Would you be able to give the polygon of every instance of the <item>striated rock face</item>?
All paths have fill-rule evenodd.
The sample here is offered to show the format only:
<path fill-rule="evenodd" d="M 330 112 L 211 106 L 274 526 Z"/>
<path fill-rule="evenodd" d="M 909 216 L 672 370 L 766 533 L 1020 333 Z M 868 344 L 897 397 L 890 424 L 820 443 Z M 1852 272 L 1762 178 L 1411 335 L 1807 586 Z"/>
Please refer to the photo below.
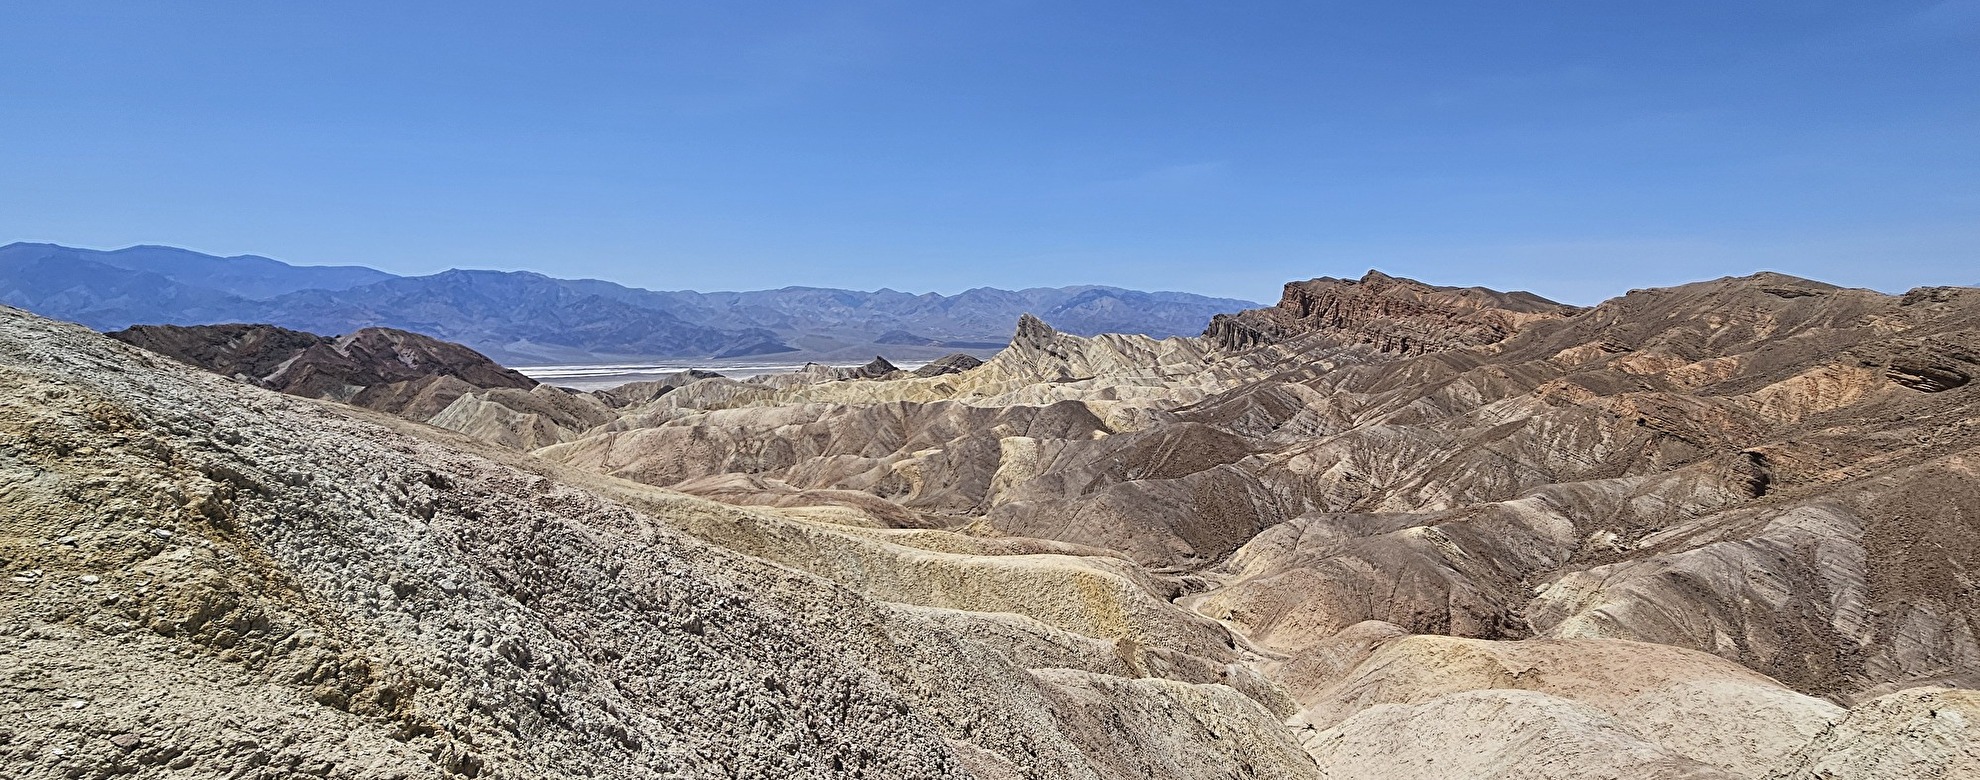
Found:
<path fill-rule="evenodd" d="M 510 388 L 465 392 L 423 422 L 465 433 L 489 442 L 521 450 L 530 450 L 571 440 L 596 427 L 614 420 L 616 416 L 608 403 L 596 396 L 544 385 L 526 391 Z"/>
<path fill-rule="evenodd" d="M 1248 385 L 1177 414 L 1278 444 L 1253 461 L 1262 483 L 1303 496 L 1302 516 L 1262 532 L 1221 566 L 1227 584 L 1195 602 L 1267 645 L 1295 652 L 1365 619 L 1390 621 L 1412 631 L 1487 638 L 1542 636 L 1621 638 L 1693 648 L 1749 666 L 1804 692 L 1850 701 L 1898 686 L 1947 681 L 1980 682 L 1980 649 L 1971 577 L 1980 486 L 1970 468 L 1980 437 L 1968 385 L 1925 393 L 1890 370 L 1919 344 L 1964 345 L 1980 322 L 1980 307 L 1961 294 L 1928 304 L 1765 274 L 1633 293 L 1572 317 L 1534 324 L 1495 346 L 1357 366 L 1307 381 Z"/>
<path fill-rule="evenodd" d="M 1930 393 L 1942 392 L 1965 386 L 1980 370 L 1980 342 L 1970 334 L 1959 334 L 1950 338 L 1900 339 L 1864 351 L 1873 365 L 1881 363 L 1889 380 L 1914 390 Z"/>
<path fill-rule="evenodd" d="M 1344 343 L 1365 343 L 1384 353 L 1412 355 L 1499 342 L 1531 323 L 1573 314 L 1577 309 L 1524 292 L 1503 293 L 1480 288 L 1436 287 L 1371 270 L 1357 281 L 1327 277 L 1287 284 L 1277 306 L 1214 317 L 1204 335 L 1226 350 L 1239 351 L 1311 334 Z"/>

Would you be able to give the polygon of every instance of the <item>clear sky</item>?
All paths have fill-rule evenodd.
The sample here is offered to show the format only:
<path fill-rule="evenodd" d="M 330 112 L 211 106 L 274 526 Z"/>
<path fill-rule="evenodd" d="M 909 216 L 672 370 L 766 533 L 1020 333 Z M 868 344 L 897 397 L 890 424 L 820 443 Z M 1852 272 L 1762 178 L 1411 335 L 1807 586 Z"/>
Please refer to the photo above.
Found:
<path fill-rule="evenodd" d="M 143 242 L 420 274 L 450 267 L 525 269 L 667 289 L 753 289 L 793 284 L 920 291 L 1096 283 L 1275 300 L 1282 281 L 1379 269 L 1428 281 L 1525 289 L 1583 304 L 1630 289 L 1769 269 L 1878 289 L 1980 281 L 1980 0 L 1844 2 L 1000 2 L 158 2 L 0 3 L 0 238 L 108 248 Z"/>

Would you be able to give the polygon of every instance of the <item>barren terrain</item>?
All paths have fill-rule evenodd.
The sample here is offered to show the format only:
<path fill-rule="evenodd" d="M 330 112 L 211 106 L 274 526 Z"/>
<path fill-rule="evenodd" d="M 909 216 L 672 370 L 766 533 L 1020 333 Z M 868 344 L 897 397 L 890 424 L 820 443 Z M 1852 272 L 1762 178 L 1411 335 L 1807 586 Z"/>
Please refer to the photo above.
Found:
<path fill-rule="evenodd" d="M 321 358 L 272 364 L 233 333 L 164 350 L 233 380 L 62 324 L 0 310 L 0 637 L 0 751 L 29 778 L 186 772 L 222 776 L 1237 778 L 1962 778 L 1980 769 L 1980 290 L 1928 287 L 1898 297 L 1768 274 L 1641 291 L 1582 310 L 1521 293 L 1438 287 L 1374 274 L 1290 283 L 1279 306 L 1216 319 L 1202 338 L 1072 337 L 1025 317 L 1010 347 L 983 365 L 941 373 L 818 370 L 741 380 L 697 375 L 589 394 L 513 381 L 471 358 L 397 336 L 323 343 L 253 336 Z"/>

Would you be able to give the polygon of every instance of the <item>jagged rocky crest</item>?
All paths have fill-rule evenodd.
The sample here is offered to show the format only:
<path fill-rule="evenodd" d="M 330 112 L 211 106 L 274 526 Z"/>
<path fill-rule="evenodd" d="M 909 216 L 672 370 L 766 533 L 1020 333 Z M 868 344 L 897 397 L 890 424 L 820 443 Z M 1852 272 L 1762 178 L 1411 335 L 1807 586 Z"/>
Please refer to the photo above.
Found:
<path fill-rule="evenodd" d="M 1437 287 L 1371 270 L 1357 281 L 1327 277 L 1286 284 L 1281 300 L 1275 307 L 1215 316 L 1203 335 L 1227 350 L 1240 350 L 1274 343 L 1309 334 L 1369 344 L 1382 353 L 1413 355 L 1499 342 L 1532 322 L 1570 315 L 1579 309 L 1523 292 L 1503 293 L 1481 288 Z"/>

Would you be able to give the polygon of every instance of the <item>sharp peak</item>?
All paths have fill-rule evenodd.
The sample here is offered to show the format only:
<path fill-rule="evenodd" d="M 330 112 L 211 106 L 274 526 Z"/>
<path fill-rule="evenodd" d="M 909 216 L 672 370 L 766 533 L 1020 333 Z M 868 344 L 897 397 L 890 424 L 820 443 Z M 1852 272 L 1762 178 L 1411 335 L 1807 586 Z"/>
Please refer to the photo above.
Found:
<path fill-rule="evenodd" d="M 1393 276 L 1376 269 L 1370 269 L 1358 278 L 1323 276 L 1310 279 L 1289 281 L 1284 284 L 1288 288 L 1322 284 L 1383 286 L 1398 285 L 1415 286 L 1439 290 L 1437 286 L 1411 278 Z"/>
<path fill-rule="evenodd" d="M 1040 318 L 1027 312 L 1020 315 L 1017 326 L 1016 335 L 1020 338 L 1028 337 L 1041 338 L 1047 338 L 1057 335 L 1057 330 Z"/>

